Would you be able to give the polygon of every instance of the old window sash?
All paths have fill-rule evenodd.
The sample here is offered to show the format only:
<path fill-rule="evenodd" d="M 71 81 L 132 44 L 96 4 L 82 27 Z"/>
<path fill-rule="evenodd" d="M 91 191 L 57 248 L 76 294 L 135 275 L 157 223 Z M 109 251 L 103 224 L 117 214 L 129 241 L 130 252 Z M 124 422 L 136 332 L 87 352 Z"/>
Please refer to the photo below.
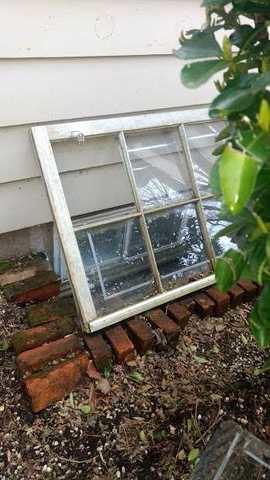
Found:
<path fill-rule="evenodd" d="M 81 325 L 84 331 L 95 331 L 157 306 L 213 284 L 215 280 L 212 274 L 188 284 L 169 290 L 164 289 L 151 240 L 147 226 L 146 215 L 168 210 L 188 204 L 195 206 L 202 234 L 204 246 L 209 262 L 213 266 L 215 259 L 215 254 L 209 234 L 203 207 L 203 201 L 213 198 L 211 194 L 202 195 L 199 190 L 194 172 L 194 167 L 185 127 L 189 125 L 209 123 L 207 109 L 192 109 L 190 110 L 138 115 L 116 118 L 94 120 L 55 125 L 32 127 L 32 136 L 45 183 L 52 212 L 58 234 L 68 273 L 69 279 L 81 321 Z M 94 302 L 90 291 L 86 274 L 75 235 L 76 231 L 93 227 L 92 221 L 88 223 L 73 224 L 67 205 L 53 150 L 52 143 L 70 139 L 76 136 L 82 139 L 86 137 L 103 136 L 110 134 L 117 134 L 123 163 L 132 189 L 136 211 L 111 216 L 105 220 L 96 221 L 96 226 L 118 222 L 138 217 L 152 272 L 158 291 L 156 295 L 129 306 L 102 316 L 98 317 Z M 126 140 L 126 135 L 131 133 L 148 131 L 165 127 L 176 127 L 178 132 L 178 141 L 184 153 L 185 159 L 193 194 L 192 198 L 162 206 L 158 206 L 145 210 L 141 200 L 131 162 Z"/>

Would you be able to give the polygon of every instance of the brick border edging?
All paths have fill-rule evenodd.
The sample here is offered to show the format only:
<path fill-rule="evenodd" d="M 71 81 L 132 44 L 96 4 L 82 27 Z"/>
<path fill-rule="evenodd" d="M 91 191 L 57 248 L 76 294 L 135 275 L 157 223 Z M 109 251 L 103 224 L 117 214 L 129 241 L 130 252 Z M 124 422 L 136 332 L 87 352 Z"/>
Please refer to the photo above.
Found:
<path fill-rule="evenodd" d="M 17 364 L 23 379 L 24 386 L 31 403 L 32 411 L 38 412 L 62 399 L 83 382 L 90 360 L 100 372 L 110 368 L 115 360 L 120 363 L 134 359 L 137 351 L 142 354 L 156 346 L 158 335 L 162 335 L 165 343 L 174 346 L 192 314 L 196 313 L 203 318 L 208 315 L 222 315 L 230 306 L 234 307 L 244 300 L 250 300 L 258 294 L 258 286 L 252 282 L 240 281 L 227 293 L 222 293 L 215 287 L 211 287 L 140 315 L 108 328 L 99 333 L 83 336 L 84 346 L 80 343 L 74 322 L 74 307 L 61 312 L 58 307 L 61 301 L 50 304 L 52 308 L 46 309 L 44 302 L 34 307 L 30 307 L 28 314 L 31 325 L 36 325 L 14 335 L 14 346 L 17 353 Z M 39 321 L 35 318 L 39 309 L 43 311 Z M 49 363 L 55 360 L 59 361 L 58 365 L 52 367 Z M 57 316 L 53 312 L 53 305 L 56 306 Z"/>

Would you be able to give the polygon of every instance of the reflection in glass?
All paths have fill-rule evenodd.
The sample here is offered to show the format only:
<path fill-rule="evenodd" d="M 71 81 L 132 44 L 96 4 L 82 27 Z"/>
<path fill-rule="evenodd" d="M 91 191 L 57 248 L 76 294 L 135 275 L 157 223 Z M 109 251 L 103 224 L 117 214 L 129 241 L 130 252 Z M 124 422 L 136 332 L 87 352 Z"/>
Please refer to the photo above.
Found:
<path fill-rule="evenodd" d="M 220 210 L 221 205 L 219 201 L 215 199 L 211 199 L 203 201 L 203 206 L 210 238 L 211 238 L 215 253 L 217 257 L 223 255 L 228 249 L 237 247 L 234 243 L 228 236 L 223 236 L 218 238 L 214 238 L 221 230 L 229 225 L 229 221 L 222 220 L 219 218 Z"/>
<path fill-rule="evenodd" d="M 95 305 L 99 314 L 105 314 L 133 303 L 140 301 L 149 296 L 154 294 L 154 287 L 145 247 L 140 230 L 139 222 L 136 218 L 123 222 L 89 229 L 77 232 L 76 236 Z M 138 238 L 138 245 L 133 245 L 133 239 Z"/>
<path fill-rule="evenodd" d="M 209 185 L 209 180 L 211 169 L 215 161 L 215 157 L 211 154 L 215 147 L 215 138 L 223 127 L 224 126 L 222 122 L 218 122 L 214 123 L 209 123 L 185 126 L 185 128 L 188 140 L 192 158 L 195 177 L 200 193 L 205 194 L 211 193 L 211 189 Z"/>
<path fill-rule="evenodd" d="M 159 129 L 159 130 L 143 133 L 126 135 L 127 145 L 140 197 L 145 207 L 151 207 L 173 203 L 178 201 L 192 198 L 192 193 L 184 158 L 178 142 L 178 134 L 176 129 Z"/>
<path fill-rule="evenodd" d="M 164 286 L 169 289 L 192 280 L 201 272 L 209 272 L 209 268 L 203 242 L 203 240 L 194 205 L 187 205 L 183 207 L 170 209 L 164 212 L 147 215 L 147 223 L 154 250 L 156 257 L 159 270 Z"/>

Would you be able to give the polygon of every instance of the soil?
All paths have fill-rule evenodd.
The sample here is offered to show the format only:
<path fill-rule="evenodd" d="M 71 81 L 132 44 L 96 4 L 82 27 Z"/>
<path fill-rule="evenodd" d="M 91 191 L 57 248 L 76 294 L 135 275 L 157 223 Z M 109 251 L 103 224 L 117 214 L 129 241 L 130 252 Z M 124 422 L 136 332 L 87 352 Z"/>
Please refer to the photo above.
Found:
<path fill-rule="evenodd" d="M 219 423 L 224 420 L 233 419 L 263 440 L 270 443 L 269 388 L 269 375 L 254 375 L 254 370 L 263 364 L 265 354 L 258 349 L 250 336 L 247 324 L 247 317 L 252 305 L 246 304 L 229 311 L 222 317 L 209 317 L 203 320 L 193 315 L 176 348 L 172 350 L 162 342 L 160 351 L 151 352 L 126 366 L 117 365 L 110 371 L 106 371 L 105 379 L 93 381 L 89 378 L 82 387 L 67 398 L 40 414 L 32 414 L 17 376 L 14 353 L 7 348 L 10 337 L 15 330 L 24 326 L 24 309 L 7 304 L 0 299 L 0 364 L 0 480 L 78 479 L 105 480 L 123 479 L 134 480 L 166 480 L 189 479 L 195 462 Z"/>

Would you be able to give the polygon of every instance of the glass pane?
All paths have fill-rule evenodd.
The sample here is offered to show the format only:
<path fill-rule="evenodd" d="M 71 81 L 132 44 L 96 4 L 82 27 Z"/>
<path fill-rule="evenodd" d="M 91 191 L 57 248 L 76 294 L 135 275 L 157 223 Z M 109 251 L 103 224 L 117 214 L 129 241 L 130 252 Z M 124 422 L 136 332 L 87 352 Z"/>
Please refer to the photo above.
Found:
<path fill-rule="evenodd" d="M 211 154 L 215 147 L 215 138 L 224 126 L 223 122 L 218 122 L 214 123 L 210 123 L 185 126 L 192 158 L 194 171 L 199 190 L 201 194 L 207 194 L 212 192 L 209 186 L 209 178 L 211 169 L 215 161 L 215 157 Z"/>
<path fill-rule="evenodd" d="M 86 138 L 84 142 L 80 144 L 74 137 L 74 140 L 53 143 L 53 147 L 58 169 L 61 174 L 61 180 L 69 210 L 72 217 L 89 214 L 89 212 L 97 212 L 111 208 L 117 208 L 135 203 L 131 187 L 122 160 L 119 146 L 118 137 L 113 135 L 99 137 Z"/>
<path fill-rule="evenodd" d="M 85 268 L 94 302 L 99 315 L 105 314 L 135 303 L 140 301 L 154 294 L 154 286 L 144 243 L 141 235 L 139 221 L 137 218 L 119 223 L 93 228 L 77 232 L 77 238 L 79 247 Z M 138 239 L 138 243 L 134 245 L 134 238 Z"/>
<path fill-rule="evenodd" d="M 178 134 L 176 129 L 162 129 L 145 133 L 126 135 L 127 145 L 139 192 L 142 201 L 145 207 L 152 207 L 161 205 L 165 205 L 181 200 L 189 199 L 193 196 L 183 154 L 179 147 L 178 138 Z"/>
<path fill-rule="evenodd" d="M 202 202 L 207 223 L 209 234 L 212 241 L 216 256 L 220 256 L 224 253 L 231 248 L 235 248 L 236 246 L 232 240 L 227 236 L 223 236 L 218 238 L 214 238 L 217 233 L 221 230 L 229 225 L 230 223 L 226 221 L 219 218 L 220 207 L 221 205 L 219 201 L 215 199 L 210 199 L 212 200 L 207 200 Z"/>
<path fill-rule="evenodd" d="M 209 267 L 206 254 L 204 247 L 202 235 L 197 218 L 196 209 L 194 205 L 187 205 L 180 208 L 173 208 L 164 212 L 147 215 L 147 222 L 149 231 L 163 283 L 166 288 L 170 289 L 195 279 L 201 277 L 202 272 L 209 273 Z"/>

